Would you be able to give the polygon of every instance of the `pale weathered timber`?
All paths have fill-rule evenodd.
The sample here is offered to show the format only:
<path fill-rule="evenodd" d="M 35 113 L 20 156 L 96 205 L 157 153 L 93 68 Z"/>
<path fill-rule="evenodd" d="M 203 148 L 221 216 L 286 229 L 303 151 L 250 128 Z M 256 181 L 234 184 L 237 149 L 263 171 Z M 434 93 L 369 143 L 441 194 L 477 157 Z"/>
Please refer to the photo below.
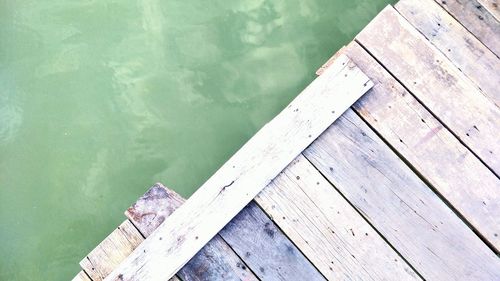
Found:
<path fill-rule="evenodd" d="M 79 272 L 72 280 L 73 281 L 92 281 L 83 270 Z"/>
<path fill-rule="evenodd" d="M 289 280 L 326 280 L 318 271 L 304 256 L 300 251 L 276 226 L 258 206 L 252 201 L 232 220 L 222 229 L 219 233 L 223 238 L 231 247 L 245 262 L 261 280 L 280 280 L 284 281 Z"/>
<path fill-rule="evenodd" d="M 345 47 L 343 46 L 335 55 L 331 57 L 316 71 L 316 75 L 320 75 L 334 62 L 337 58 L 339 54 L 340 56 L 342 49 Z"/>
<path fill-rule="evenodd" d="M 157 183 L 152 187 L 124 213 L 130 220 L 125 221 L 80 263 L 82 268 L 91 276 L 94 281 L 103 279 L 145 239 L 138 233 L 140 232 L 146 237 L 158 227 L 164 219 L 183 203 L 184 199 L 174 192 Z M 227 244 L 218 236 L 213 239 L 199 252 L 179 271 L 179 275 L 185 281 L 215 280 L 219 279 L 230 280 L 257 280 L 253 273 L 243 266 L 244 264 Z M 176 276 L 170 280 L 179 280 Z M 133 245 L 127 243 L 131 239 Z M 82 278 L 78 276 L 74 278 Z"/>
<path fill-rule="evenodd" d="M 308 277 L 308 280 L 325 280 L 322 276 L 282 233 L 277 230 L 274 224 L 253 202 L 245 208 L 217 235 L 194 257 L 176 274 L 185 281 L 196 280 L 256 280 L 249 268 L 262 280 L 289 280 L 294 276 Z M 150 233 L 176 209 L 184 202 L 183 198 L 173 191 L 160 184 L 156 184 L 132 206 L 127 210 L 126 215 L 137 227 L 143 233 Z M 234 250 L 238 255 L 237 257 L 233 252 Z"/>
<path fill-rule="evenodd" d="M 478 0 L 479 3 L 498 21 L 500 21 L 500 12 L 498 6 L 498 1 L 496 0 Z"/>
<path fill-rule="evenodd" d="M 500 280 L 500 260 L 471 230 L 466 224 L 449 209 L 446 205 L 354 112 L 349 110 L 302 153 L 343 195 L 387 240 L 415 269 L 425 280 Z"/>
<path fill-rule="evenodd" d="M 422 35 L 416 30 L 400 15 L 392 7 L 388 6 L 355 38 L 371 54 L 436 116 L 446 126 L 482 160 L 492 170 L 498 175 L 500 174 L 500 147 L 498 143 L 498 132 L 500 132 L 500 109 L 480 92 L 477 87 Z"/>
<path fill-rule="evenodd" d="M 395 7 L 398 12 L 404 17 L 419 31 L 457 67 L 479 87 L 482 92 L 498 106 L 500 105 L 500 59 L 440 6 L 434 0 L 400 0 Z"/>
<path fill-rule="evenodd" d="M 364 219 L 303 156 L 299 155 L 278 177 L 257 196 L 255 200 L 273 219 L 280 228 L 297 246 L 328 280 L 421 280 L 411 268 L 380 236 Z"/>
<path fill-rule="evenodd" d="M 217 235 L 207 243 L 177 274 L 182 280 L 187 281 L 222 280 L 258 280 L 252 272 L 247 268 L 245 264 L 235 253 L 219 235 Z M 186 201 L 181 196 L 165 187 L 161 184 L 157 183 L 149 190 L 134 204 L 124 213 L 136 227 L 142 233 L 147 237 L 168 217 L 179 207 Z"/>
<path fill-rule="evenodd" d="M 498 252 L 500 248 L 500 190 L 500 180 L 488 169 L 437 120 L 400 84 L 372 57 L 354 41 L 343 50 L 374 81 L 379 81 L 372 89 L 353 106 L 358 113 L 387 142 L 443 196 Z"/>
<path fill-rule="evenodd" d="M 446 10 L 493 52 L 498 56 L 500 56 L 500 35 L 500 23 L 476 0 L 434 0 Z"/>
<path fill-rule="evenodd" d="M 350 106 L 374 84 L 345 56 L 340 56 L 323 74 L 314 81 L 284 110 L 253 137 L 176 211 L 161 225 L 116 269 L 108 276 L 107 280 L 163 280 L 173 275 L 271 181 L 287 165 Z"/>
<path fill-rule="evenodd" d="M 102 280 L 112 272 L 116 266 L 126 258 L 144 239 L 130 221 L 126 220 L 109 235 L 93 250 L 80 262 L 81 269 L 84 269 L 91 279 L 95 281 Z"/>

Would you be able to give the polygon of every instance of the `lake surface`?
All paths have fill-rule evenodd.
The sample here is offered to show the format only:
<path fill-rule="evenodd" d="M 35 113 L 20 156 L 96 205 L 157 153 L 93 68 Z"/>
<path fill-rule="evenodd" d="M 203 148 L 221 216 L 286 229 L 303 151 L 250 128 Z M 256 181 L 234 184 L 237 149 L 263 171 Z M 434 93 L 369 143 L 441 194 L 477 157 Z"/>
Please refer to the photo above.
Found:
<path fill-rule="evenodd" d="M 35 1 L 23 0 L 0 0 L 0 280 L 70 280 L 79 269 L 78 262 L 124 219 L 123 211 L 158 180 L 187 197 L 198 187 L 265 123 L 271 119 L 313 79 L 315 70 L 368 23 L 390 0 L 216 0 L 212 1 L 130 0 Z"/>

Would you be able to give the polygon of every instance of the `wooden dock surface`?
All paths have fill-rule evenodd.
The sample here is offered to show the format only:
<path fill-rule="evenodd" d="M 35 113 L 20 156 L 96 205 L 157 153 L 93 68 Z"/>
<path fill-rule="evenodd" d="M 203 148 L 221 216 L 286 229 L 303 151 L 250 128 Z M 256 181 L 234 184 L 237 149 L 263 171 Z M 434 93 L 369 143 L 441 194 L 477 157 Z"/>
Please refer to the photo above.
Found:
<path fill-rule="evenodd" d="M 485 0 L 458 1 L 402 0 L 393 6 L 387 6 L 353 41 L 338 52 L 317 72 L 319 76 L 281 113 L 261 130 L 187 201 L 161 184 L 156 184 L 125 212 L 127 219 L 80 262 L 82 269 L 74 280 L 300 280 L 500 280 L 500 61 L 500 19 L 497 1 Z"/>

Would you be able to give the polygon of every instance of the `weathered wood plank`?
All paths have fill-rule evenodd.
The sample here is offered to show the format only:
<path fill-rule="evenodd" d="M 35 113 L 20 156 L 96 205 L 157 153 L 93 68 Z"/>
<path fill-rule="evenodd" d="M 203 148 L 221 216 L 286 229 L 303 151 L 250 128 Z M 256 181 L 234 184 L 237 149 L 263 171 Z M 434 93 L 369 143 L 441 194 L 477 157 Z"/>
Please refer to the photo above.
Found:
<path fill-rule="evenodd" d="M 353 106 L 358 113 L 375 130 L 409 163 L 467 220 L 496 250 L 500 249 L 500 219 L 500 180 L 492 173 L 410 94 L 379 63 L 357 44 L 353 41 L 344 51 L 373 80 L 378 82 L 371 90 Z"/>
<path fill-rule="evenodd" d="M 493 101 L 498 107 L 500 103 L 500 61 L 496 55 L 492 52 L 433 0 L 400 0 L 395 7 L 398 12 L 404 17 L 418 30 L 457 67 L 479 87 L 483 93 Z"/>
<path fill-rule="evenodd" d="M 313 166 L 301 154 L 268 186 L 256 197 L 256 201 L 273 219 L 280 228 L 297 246 L 328 280 L 421 280 L 411 268 L 377 233 Z M 296 280 L 307 280 L 298 278 Z"/>
<path fill-rule="evenodd" d="M 84 271 L 80 271 L 72 280 L 73 281 L 92 281 L 87 275 Z"/>
<path fill-rule="evenodd" d="M 125 215 L 143 235 L 144 237 L 148 237 L 160 224 L 185 202 L 185 199 L 176 193 L 167 188 L 160 183 L 156 183 L 130 207 L 125 211 Z"/>
<path fill-rule="evenodd" d="M 476 0 L 434 0 L 446 10 L 485 45 L 498 56 L 500 56 L 500 37 L 497 35 L 500 34 L 500 23 Z"/>
<path fill-rule="evenodd" d="M 102 280 L 112 272 L 116 266 L 118 266 L 144 239 L 130 221 L 126 220 L 109 235 L 93 250 L 80 262 L 81 269 L 84 269 L 91 279 L 95 281 Z"/>
<path fill-rule="evenodd" d="M 426 280 L 500 280 L 500 260 L 446 205 L 404 163 L 353 111 L 348 111 L 340 118 L 307 149 L 303 153 L 306 157 L 344 196 L 395 248 Z"/>
<path fill-rule="evenodd" d="M 182 280 L 187 281 L 222 280 L 257 280 L 254 274 L 247 268 L 243 262 L 219 235 L 217 235 L 205 245 L 177 274 Z M 142 233 L 147 237 L 168 217 L 185 201 L 181 196 L 158 183 L 149 190 L 134 204 L 124 213 L 136 227 Z"/>
<path fill-rule="evenodd" d="M 351 63 L 347 57 L 342 56 L 312 83 L 284 110 L 253 137 L 176 211 L 161 224 L 106 280 L 163 280 L 173 275 L 247 204 L 287 165 L 353 103 L 372 86 L 371 81 Z"/>
<path fill-rule="evenodd" d="M 303 255 L 300 251 L 276 226 L 258 206 L 252 201 L 232 220 L 222 229 L 219 233 L 223 238 L 231 247 L 246 263 L 261 280 L 326 280 L 318 271 Z"/>
<path fill-rule="evenodd" d="M 276 230 L 274 224 L 253 202 L 245 208 L 191 260 L 177 273 L 184 280 L 256 280 L 248 268 L 251 268 L 262 280 L 287 280 L 294 276 L 308 277 L 308 280 L 325 280 L 322 276 L 282 233 Z M 126 211 L 126 215 L 142 233 L 151 233 L 177 208 L 185 201 L 176 193 L 158 183 L 152 188 L 132 206 Z M 233 272 L 242 272 L 235 277 Z M 273 237 L 268 236 L 272 231 Z M 240 260 L 233 250 L 240 256 Z"/>
<path fill-rule="evenodd" d="M 185 201 L 182 197 L 158 183 L 152 187 L 135 203 L 124 213 L 130 220 L 125 221 L 84 259 L 80 263 L 82 268 L 87 271 L 94 281 L 102 280 L 140 244 L 145 239 L 138 233 L 140 232 L 147 238 L 170 214 Z M 257 280 L 256 276 L 242 265 L 243 263 L 234 252 L 218 235 L 213 239 L 182 268 L 179 274 L 185 281 L 200 280 L 214 280 L 218 279 L 231 280 Z M 176 277 L 170 280 L 179 280 Z M 130 239 L 134 243 L 128 243 Z"/>
<path fill-rule="evenodd" d="M 388 6 L 356 37 L 359 43 L 365 48 L 414 95 L 446 126 L 484 162 L 498 175 L 500 174 L 500 147 L 498 143 L 498 132 L 500 132 L 500 109 L 480 92 L 474 84 L 461 72 L 440 52 L 416 30 L 400 15 L 392 7 Z"/>
<path fill-rule="evenodd" d="M 498 8 L 498 1 L 496 0 L 478 0 L 479 3 L 498 21 L 500 21 L 500 12 Z"/>

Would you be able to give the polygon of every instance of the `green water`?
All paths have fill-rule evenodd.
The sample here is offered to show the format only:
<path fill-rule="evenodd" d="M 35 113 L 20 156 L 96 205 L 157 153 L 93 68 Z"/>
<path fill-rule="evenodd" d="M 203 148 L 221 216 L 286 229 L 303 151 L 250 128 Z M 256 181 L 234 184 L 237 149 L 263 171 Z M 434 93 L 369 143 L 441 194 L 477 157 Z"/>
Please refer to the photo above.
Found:
<path fill-rule="evenodd" d="M 160 181 L 187 197 L 199 186 L 266 122 L 276 114 L 314 78 L 314 71 L 336 50 L 351 40 L 390 0 L 272 0 L 220 0 L 216 1 L 126 0 L 107 1 L 103 0 L 61 1 L 0 0 L 0 280 L 68 280 L 77 272 L 79 260 L 123 220 L 123 211 L 153 183 Z"/>

